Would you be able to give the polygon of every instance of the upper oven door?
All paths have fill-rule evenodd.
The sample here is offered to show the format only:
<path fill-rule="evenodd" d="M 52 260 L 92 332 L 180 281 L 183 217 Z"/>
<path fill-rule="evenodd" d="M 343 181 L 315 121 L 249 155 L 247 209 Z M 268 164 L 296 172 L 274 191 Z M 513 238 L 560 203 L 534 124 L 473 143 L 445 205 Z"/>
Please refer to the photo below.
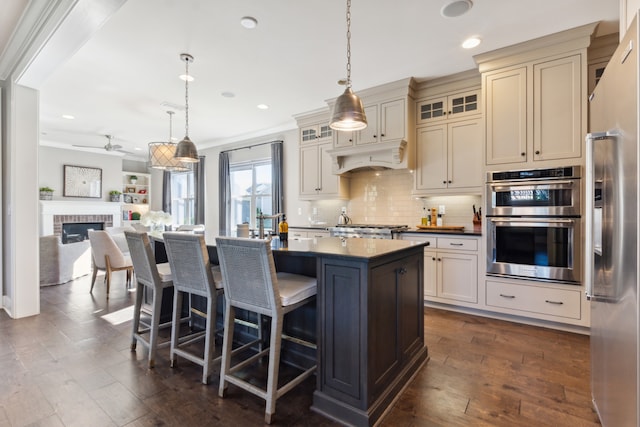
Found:
<path fill-rule="evenodd" d="M 487 216 L 580 216 L 581 212 L 580 187 L 580 179 L 564 179 L 562 180 L 546 180 L 507 182 L 492 182 L 487 184 L 488 195 L 487 202 Z"/>

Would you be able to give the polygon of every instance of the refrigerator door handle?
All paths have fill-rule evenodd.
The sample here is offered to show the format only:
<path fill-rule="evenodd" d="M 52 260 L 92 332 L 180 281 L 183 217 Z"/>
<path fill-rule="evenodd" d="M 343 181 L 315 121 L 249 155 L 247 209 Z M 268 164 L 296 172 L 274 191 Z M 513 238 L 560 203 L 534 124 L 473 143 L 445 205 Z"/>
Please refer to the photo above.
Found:
<path fill-rule="evenodd" d="M 595 199 L 595 184 L 594 161 L 594 147 L 595 141 L 611 139 L 616 139 L 619 135 L 611 130 L 604 132 L 594 132 L 587 134 L 585 139 L 586 145 L 586 187 L 585 191 L 586 195 L 585 222 L 585 265 L 584 269 L 585 285 L 585 294 L 588 301 L 593 297 L 594 259 L 594 221 Z"/>

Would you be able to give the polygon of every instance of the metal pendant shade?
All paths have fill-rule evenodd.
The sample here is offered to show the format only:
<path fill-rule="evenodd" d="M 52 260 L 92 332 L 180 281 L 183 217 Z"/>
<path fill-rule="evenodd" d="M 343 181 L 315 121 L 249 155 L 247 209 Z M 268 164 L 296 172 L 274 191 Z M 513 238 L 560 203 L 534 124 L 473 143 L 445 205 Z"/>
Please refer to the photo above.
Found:
<path fill-rule="evenodd" d="M 174 158 L 179 160 L 183 162 L 187 162 L 194 163 L 199 161 L 197 149 L 195 145 L 188 136 L 185 136 L 183 140 L 178 143 L 175 151 Z"/>
<path fill-rule="evenodd" d="M 329 125 L 332 129 L 340 131 L 352 131 L 361 130 L 367 127 L 367 121 L 362 102 L 358 96 L 351 90 L 351 53 L 350 42 L 351 34 L 350 30 L 351 22 L 351 15 L 350 10 L 351 4 L 351 0 L 347 0 L 347 10 L 346 14 L 347 28 L 347 71 L 346 88 L 343 94 L 336 99 L 331 120 Z"/>
<path fill-rule="evenodd" d="M 199 159 L 197 149 L 195 145 L 190 139 L 188 135 L 189 117 L 189 100 L 188 93 L 189 71 L 188 72 L 189 63 L 194 61 L 193 56 L 184 53 L 180 55 L 181 60 L 185 62 L 186 66 L 185 81 L 185 137 L 177 145 L 173 158 L 182 162 L 193 163 L 199 162 Z"/>
<path fill-rule="evenodd" d="M 335 103 L 330 125 L 331 128 L 340 131 L 354 131 L 364 129 L 367 125 L 367 121 L 362 102 L 360 98 L 354 93 L 350 87 L 347 87 L 342 95 L 337 98 Z"/>

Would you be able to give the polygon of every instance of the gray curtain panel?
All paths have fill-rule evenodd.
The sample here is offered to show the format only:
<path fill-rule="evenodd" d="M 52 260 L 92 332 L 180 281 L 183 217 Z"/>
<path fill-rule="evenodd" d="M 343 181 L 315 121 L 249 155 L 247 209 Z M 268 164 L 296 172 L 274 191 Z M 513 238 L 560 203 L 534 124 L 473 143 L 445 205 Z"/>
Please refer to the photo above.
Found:
<path fill-rule="evenodd" d="M 278 141 L 271 144 L 272 177 L 272 199 L 273 213 L 284 213 L 284 203 L 283 180 L 283 141 Z M 279 221 L 275 220 L 273 222 L 276 229 Z"/>
<path fill-rule="evenodd" d="M 200 161 L 198 163 L 194 163 L 193 167 L 194 179 L 194 198 L 195 220 L 194 224 L 205 224 L 205 156 L 199 156 Z"/>
<path fill-rule="evenodd" d="M 163 181 L 162 204 L 162 209 L 164 212 L 171 213 L 171 207 L 172 203 L 171 194 L 171 171 L 164 171 L 163 176 Z"/>
<path fill-rule="evenodd" d="M 230 210 L 231 198 L 230 179 L 229 152 L 221 152 L 219 155 L 219 236 L 226 236 L 230 234 L 230 228 L 227 220 Z"/>

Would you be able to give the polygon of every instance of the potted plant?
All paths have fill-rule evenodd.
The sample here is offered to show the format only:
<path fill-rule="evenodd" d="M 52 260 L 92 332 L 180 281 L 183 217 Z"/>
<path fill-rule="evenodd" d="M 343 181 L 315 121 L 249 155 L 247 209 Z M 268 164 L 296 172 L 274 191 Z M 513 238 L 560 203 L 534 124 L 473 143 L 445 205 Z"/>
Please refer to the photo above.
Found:
<path fill-rule="evenodd" d="M 52 196 L 54 191 L 52 188 L 45 186 L 46 187 L 41 187 L 39 188 L 40 196 L 40 200 L 52 200 Z"/>
<path fill-rule="evenodd" d="M 135 185 L 138 179 L 136 175 L 131 175 L 129 178 L 130 183 Z"/>
<path fill-rule="evenodd" d="M 123 194 L 119 191 L 117 190 L 113 190 L 109 192 L 111 202 L 119 202 L 120 200 L 120 195 Z"/>

